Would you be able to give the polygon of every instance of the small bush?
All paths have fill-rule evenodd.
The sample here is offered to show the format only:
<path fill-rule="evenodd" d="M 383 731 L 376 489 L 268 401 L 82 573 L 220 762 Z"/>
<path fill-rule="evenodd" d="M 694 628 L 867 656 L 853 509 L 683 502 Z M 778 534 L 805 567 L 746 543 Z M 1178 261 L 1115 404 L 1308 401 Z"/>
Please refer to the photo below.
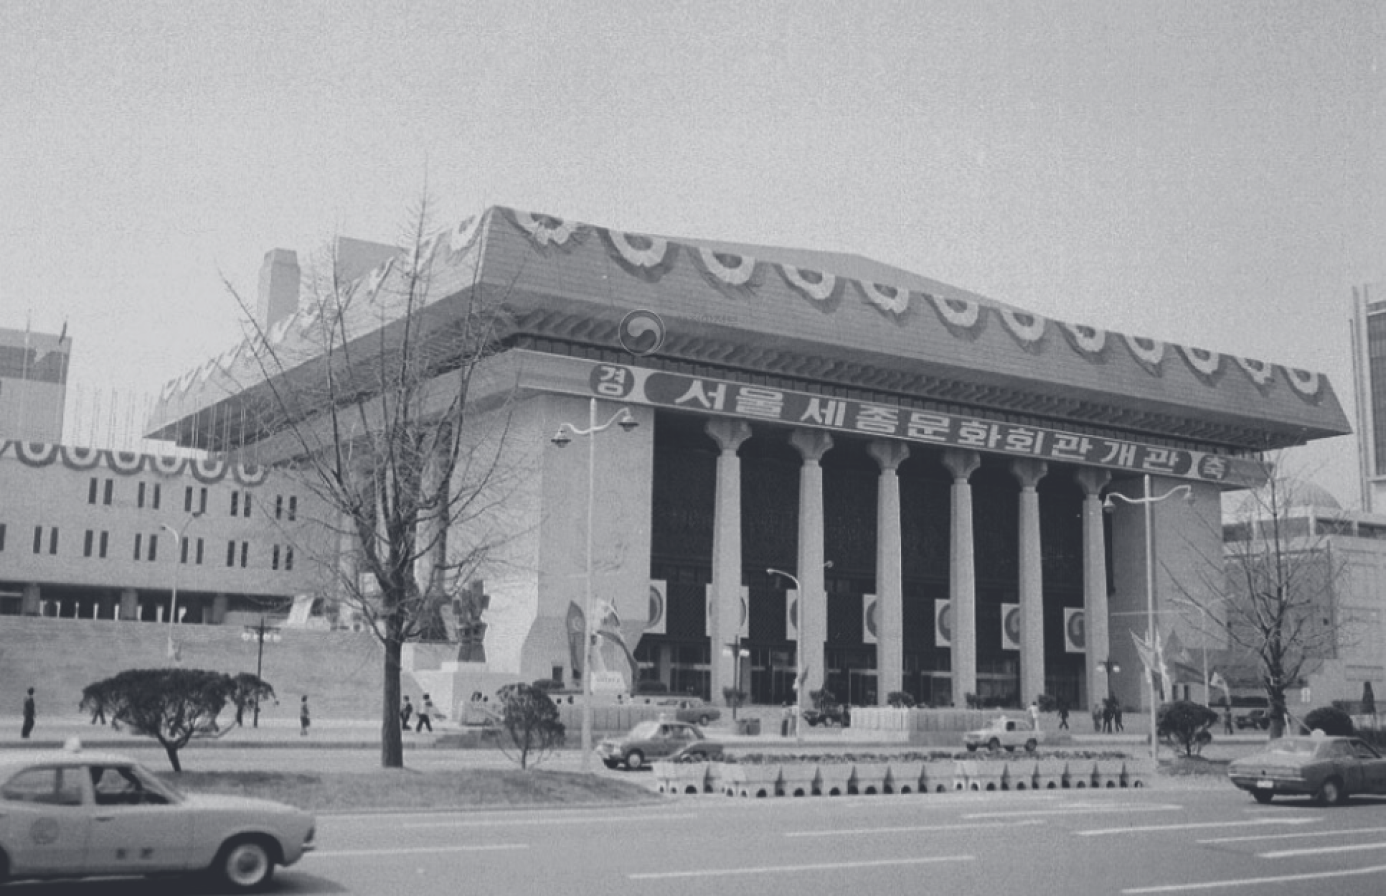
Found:
<path fill-rule="evenodd" d="M 893 708 L 912 708 L 917 704 L 914 698 L 909 692 L 898 691 L 888 693 L 887 698 L 888 705 Z"/>
<path fill-rule="evenodd" d="M 540 679 L 533 682 L 532 687 L 542 692 L 547 693 L 564 689 L 564 684 L 560 681 L 552 679 Z"/>
<path fill-rule="evenodd" d="M 1175 701 L 1160 705 L 1157 714 L 1157 733 L 1160 739 L 1183 748 L 1186 756 L 1192 756 L 1213 739 L 1209 729 L 1220 720 L 1218 714 L 1207 706 L 1189 701 Z"/>
<path fill-rule="evenodd" d="M 1039 694 L 1036 700 L 1039 710 L 1046 713 L 1057 712 L 1059 708 L 1060 701 L 1052 695 L 1044 694 Z"/>
<path fill-rule="evenodd" d="M 1305 715 L 1302 721 L 1304 726 L 1310 731 L 1321 730 L 1326 734 L 1332 736 L 1350 736 L 1355 733 L 1353 721 L 1348 713 L 1339 708 L 1332 706 L 1326 706 L 1313 709 Z"/>

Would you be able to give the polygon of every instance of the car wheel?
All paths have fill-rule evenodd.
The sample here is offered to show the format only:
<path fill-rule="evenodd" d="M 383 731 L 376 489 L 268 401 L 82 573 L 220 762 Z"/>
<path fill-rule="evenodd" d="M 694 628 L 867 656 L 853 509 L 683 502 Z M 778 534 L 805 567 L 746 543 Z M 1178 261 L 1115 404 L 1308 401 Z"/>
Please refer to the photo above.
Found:
<path fill-rule="evenodd" d="M 1007 752 L 1015 752 L 1015 744 L 1009 744 L 1004 747 Z"/>
<path fill-rule="evenodd" d="M 1330 777 L 1322 784 L 1318 794 L 1318 801 L 1324 805 L 1338 805 L 1346 802 L 1346 792 L 1343 788 L 1340 780 L 1335 777 Z"/>
<path fill-rule="evenodd" d="M 619 762 L 615 760 L 603 760 L 603 764 L 609 769 L 615 769 L 619 766 Z"/>
<path fill-rule="evenodd" d="M 644 757 L 642 752 L 637 749 L 627 754 L 625 761 L 627 769 L 634 771 L 643 767 L 644 761 Z"/>
<path fill-rule="evenodd" d="M 1267 804 L 1271 802 L 1274 796 L 1273 792 L 1257 790 L 1258 791 L 1252 791 L 1253 798 L 1260 804 Z"/>
<path fill-rule="evenodd" d="M 1026 752 L 1034 753 L 1037 748 L 1037 741 L 1033 738 L 1027 740 L 1024 746 Z"/>
<path fill-rule="evenodd" d="M 710 717 L 706 714 L 704 714 L 699 717 L 698 724 L 701 726 L 705 727 L 709 725 L 711 721 Z"/>
<path fill-rule="evenodd" d="M 992 738 L 988 743 L 988 749 L 993 752 L 997 751 L 1000 746 L 1000 741 L 996 738 Z"/>
<path fill-rule="evenodd" d="M 970 743 L 965 745 L 968 752 L 974 752 L 978 749 L 978 745 L 974 743 Z"/>
<path fill-rule="evenodd" d="M 250 892 L 261 888 L 269 882 L 274 872 L 274 862 L 269 848 L 262 839 L 245 837 L 230 841 L 222 848 L 214 862 L 213 869 L 219 879 L 235 892 Z"/>

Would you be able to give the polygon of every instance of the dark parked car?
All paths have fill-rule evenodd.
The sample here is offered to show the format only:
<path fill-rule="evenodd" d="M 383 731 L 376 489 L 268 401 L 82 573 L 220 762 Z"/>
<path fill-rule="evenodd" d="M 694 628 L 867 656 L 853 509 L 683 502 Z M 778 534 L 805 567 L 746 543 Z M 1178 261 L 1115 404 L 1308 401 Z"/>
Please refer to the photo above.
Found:
<path fill-rule="evenodd" d="M 1386 761 L 1377 750 L 1359 739 L 1349 737 L 1327 736 L 1318 732 L 1307 737 L 1286 737 L 1271 741 L 1266 751 L 1233 761 L 1229 766 L 1229 777 L 1234 785 L 1251 793 L 1258 803 L 1268 803 L 1276 794 L 1309 795 L 1328 805 L 1343 803 L 1350 793 L 1386 794 Z"/>
<path fill-rule="evenodd" d="M 712 759 L 713 752 L 720 756 L 721 747 L 708 741 L 696 726 L 682 722 L 661 720 L 641 722 L 620 737 L 603 739 L 595 750 L 606 767 L 614 769 L 621 765 L 631 770 L 641 769 L 648 761 L 672 757 L 676 754 L 686 755 L 696 752 L 695 748 L 706 750 Z"/>
<path fill-rule="evenodd" d="M 721 715 L 720 709 L 697 697 L 684 697 L 663 699 L 654 704 L 664 710 L 673 709 L 675 718 L 679 721 L 705 726 L 719 719 Z"/>
<path fill-rule="evenodd" d="M 1235 717 L 1235 725 L 1237 729 L 1269 730 L 1271 718 L 1265 709 L 1254 709 L 1245 714 L 1241 714 Z"/>

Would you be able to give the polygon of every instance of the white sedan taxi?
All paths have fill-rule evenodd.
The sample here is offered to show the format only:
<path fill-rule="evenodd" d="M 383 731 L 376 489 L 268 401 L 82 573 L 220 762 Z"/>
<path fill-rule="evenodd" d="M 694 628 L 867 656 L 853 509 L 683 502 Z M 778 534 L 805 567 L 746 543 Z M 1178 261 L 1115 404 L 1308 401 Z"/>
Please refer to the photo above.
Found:
<path fill-rule="evenodd" d="M 270 801 L 226 796 L 182 794 L 132 760 L 114 753 L 82 751 L 79 744 L 71 743 L 62 751 L 0 753 L 0 880 L 70 878 L 97 875 L 146 875 L 210 872 L 231 890 L 242 892 L 261 888 L 271 879 L 276 865 L 292 865 L 314 846 L 314 816 L 294 807 Z"/>

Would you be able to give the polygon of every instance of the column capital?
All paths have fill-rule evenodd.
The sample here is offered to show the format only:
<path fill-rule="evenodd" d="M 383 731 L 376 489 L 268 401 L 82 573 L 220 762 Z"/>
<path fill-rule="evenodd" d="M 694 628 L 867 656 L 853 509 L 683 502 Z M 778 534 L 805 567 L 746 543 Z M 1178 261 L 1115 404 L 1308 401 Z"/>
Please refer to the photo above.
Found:
<path fill-rule="evenodd" d="M 980 465 L 980 455 L 974 451 L 963 449 L 951 449 L 944 450 L 942 461 L 944 466 L 954 478 L 955 482 L 965 482 Z"/>
<path fill-rule="evenodd" d="M 789 443 L 799 451 L 805 463 L 818 463 L 824 454 L 833 447 L 833 441 L 830 434 L 817 430 L 800 428 L 794 430 L 789 439 Z"/>
<path fill-rule="evenodd" d="M 1021 485 L 1022 490 L 1034 490 L 1039 482 L 1047 473 L 1047 466 L 1046 462 L 1025 458 L 1018 458 L 1011 461 L 1011 472 Z"/>
<path fill-rule="evenodd" d="M 735 453 L 743 443 L 751 437 L 751 427 L 745 420 L 722 418 L 714 418 L 707 421 L 705 431 L 718 445 L 722 453 Z"/>
<path fill-rule="evenodd" d="M 889 472 L 895 472 L 900 464 L 909 457 L 909 446 L 902 442 L 878 439 L 870 442 L 867 447 L 867 452 L 880 466 L 882 473 Z"/>
<path fill-rule="evenodd" d="M 1110 482 L 1111 476 L 1108 471 L 1094 467 L 1081 467 L 1074 471 L 1074 479 L 1083 490 L 1085 497 L 1091 498 L 1098 497 L 1102 489 Z"/>

